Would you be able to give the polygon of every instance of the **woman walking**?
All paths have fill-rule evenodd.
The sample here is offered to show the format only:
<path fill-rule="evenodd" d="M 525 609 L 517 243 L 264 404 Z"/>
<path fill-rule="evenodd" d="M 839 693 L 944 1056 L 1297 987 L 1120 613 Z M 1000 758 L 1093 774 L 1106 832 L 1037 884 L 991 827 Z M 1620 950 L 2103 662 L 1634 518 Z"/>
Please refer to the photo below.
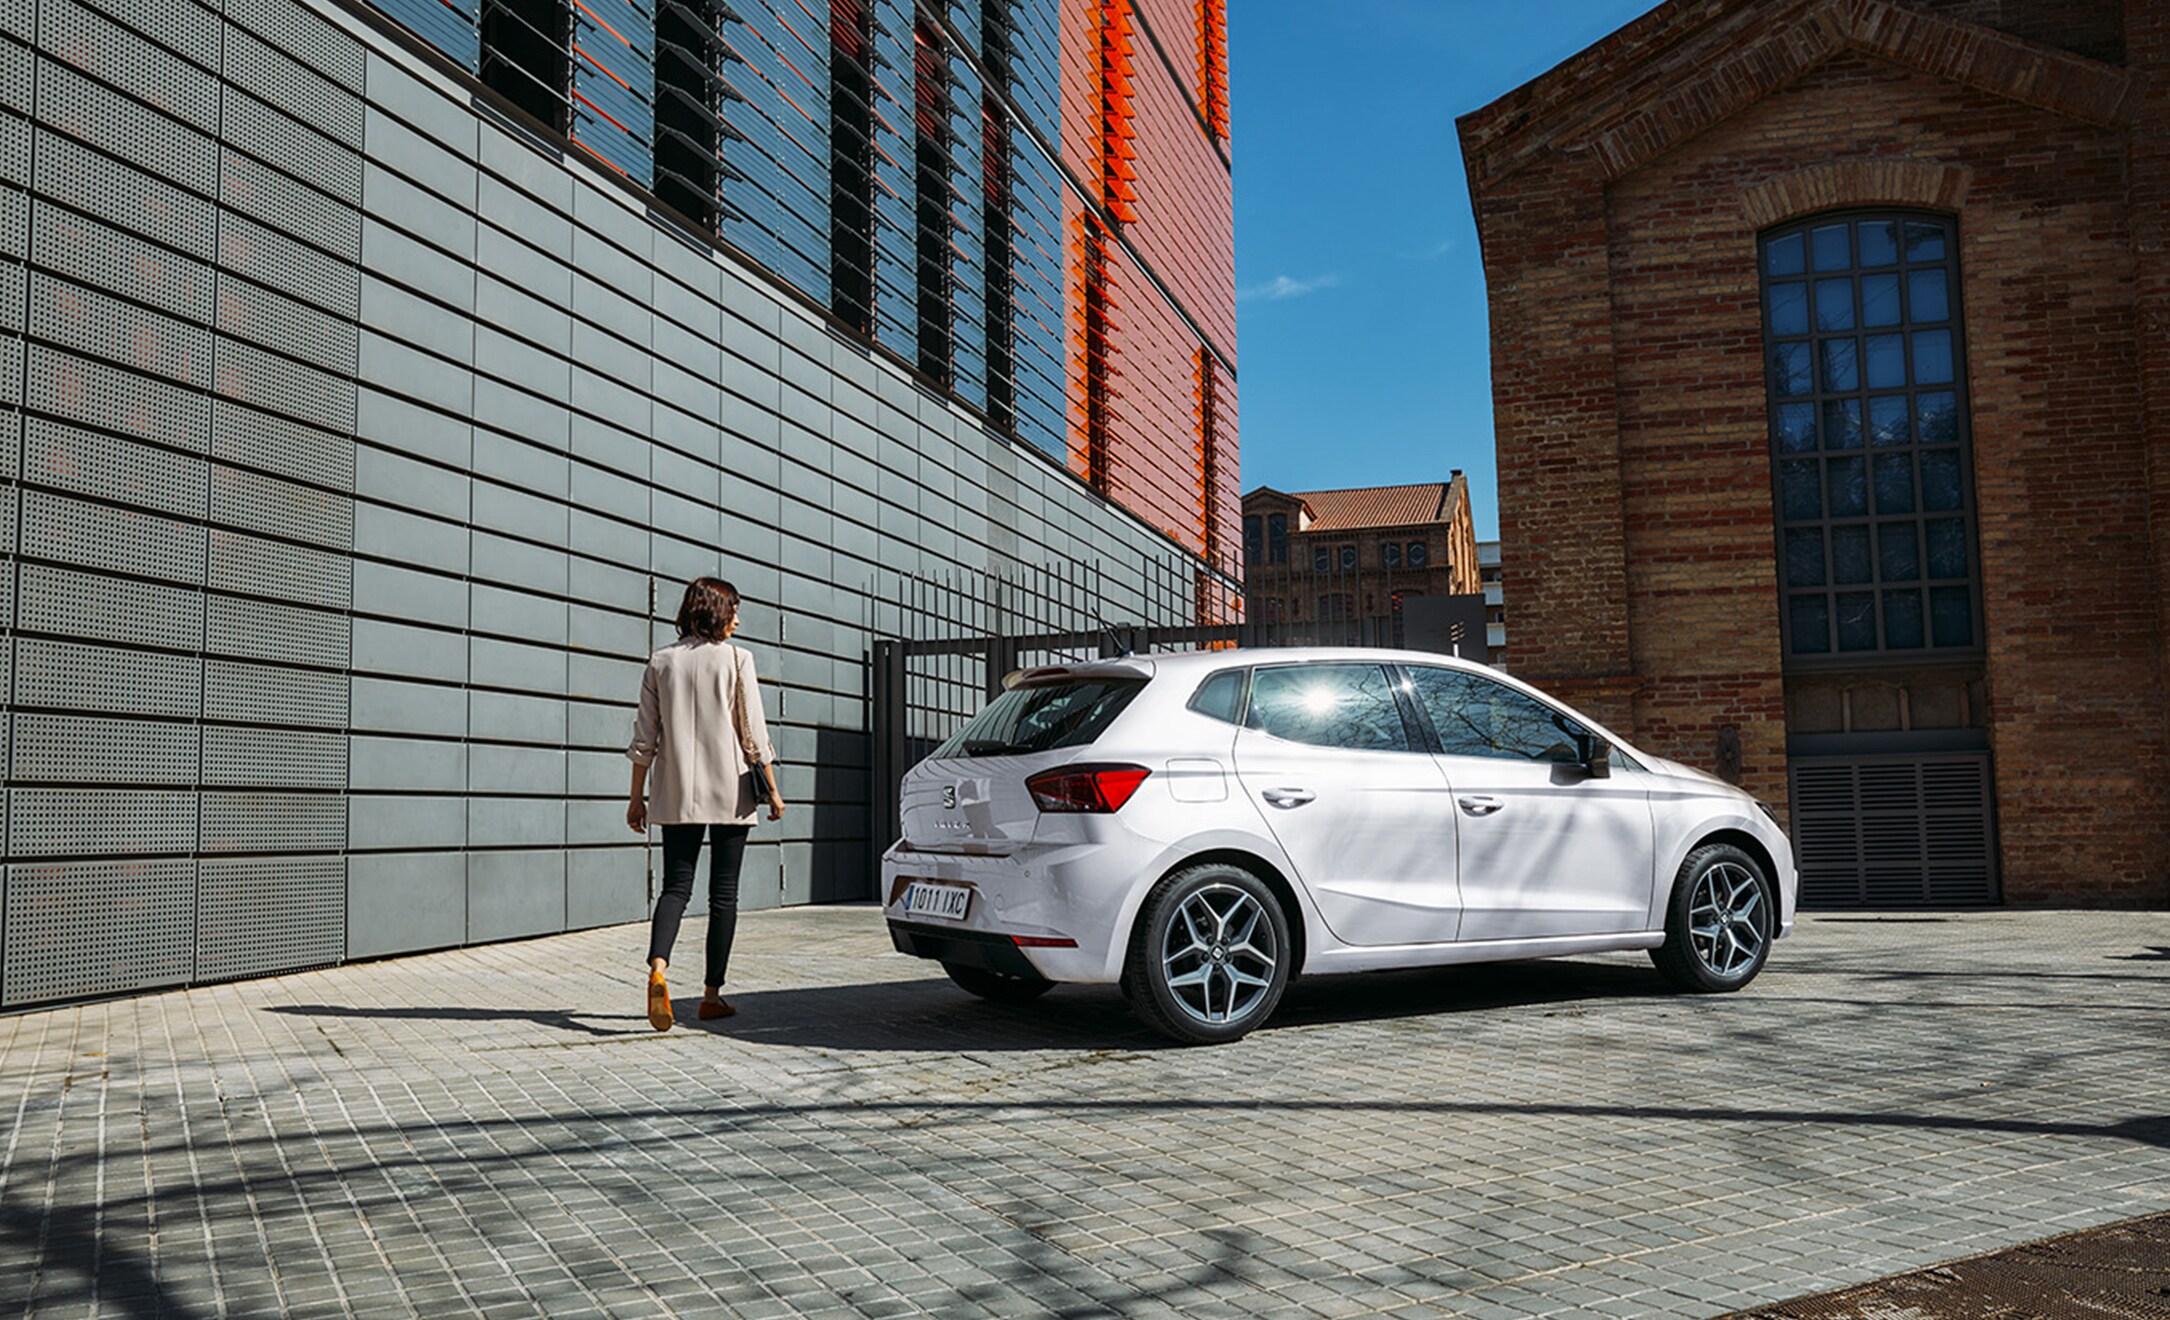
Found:
<path fill-rule="evenodd" d="M 705 986 L 698 1016 L 706 1021 L 736 1012 L 720 995 L 735 930 L 738 882 L 745 844 L 760 802 L 766 802 L 772 822 L 785 810 L 771 767 L 773 756 L 751 655 L 728 640 L 737 628 L 739 595 L 727 581 L 705 576 L 688 584 L 676 618 L 679 640 L 653 653 L 646 667 L 628 757 L 633 761 L 627 824 L 641 834 L 651 822 L 662 828 L 665 878 L 652 920 L 647 999 L 649 1020 L 658 1031 L 670 1029 L 674 1020 L 665 971 L 691 891 L 704 833 L 711 847 Z"/>

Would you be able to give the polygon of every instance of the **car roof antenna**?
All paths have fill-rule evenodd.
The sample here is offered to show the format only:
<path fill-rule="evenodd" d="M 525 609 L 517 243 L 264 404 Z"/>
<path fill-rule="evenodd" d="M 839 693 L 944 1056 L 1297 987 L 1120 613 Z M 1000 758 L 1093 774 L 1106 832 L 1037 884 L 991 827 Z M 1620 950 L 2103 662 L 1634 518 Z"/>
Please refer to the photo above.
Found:
<path fill-rule="evenodd" d="M 1129 628 L 1119 629 L 1112 625 L 1095 609 L 1094 616 L 1100 627 L 1102 658 L 1127 658 L 1133 654 L 1132 637 L 1135 631 Z"/>

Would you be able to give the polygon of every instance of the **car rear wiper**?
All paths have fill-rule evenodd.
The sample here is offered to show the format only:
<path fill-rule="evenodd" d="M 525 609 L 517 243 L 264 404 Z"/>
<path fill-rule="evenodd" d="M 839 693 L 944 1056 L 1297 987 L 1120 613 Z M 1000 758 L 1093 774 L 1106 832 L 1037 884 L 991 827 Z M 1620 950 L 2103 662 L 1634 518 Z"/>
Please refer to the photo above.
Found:
<path fill-rule="evenodd" d="M 965 742 L 962 749 L 966 755 L 975 757 L 1025 751 L 1026 749 L 1007 740 L 993 739 L 972 739 Z"/>

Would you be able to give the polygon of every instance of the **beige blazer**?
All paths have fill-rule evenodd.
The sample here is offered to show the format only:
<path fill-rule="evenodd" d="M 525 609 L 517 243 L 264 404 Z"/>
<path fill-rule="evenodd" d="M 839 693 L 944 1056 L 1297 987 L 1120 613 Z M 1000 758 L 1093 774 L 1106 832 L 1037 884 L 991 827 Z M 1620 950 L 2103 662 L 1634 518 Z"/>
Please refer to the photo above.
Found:
<path fill-rule="evenodd" d="M 652 824 L 753 824 L 766 792 L 756 790 L 748 755 L 774 760 L 751 653 L 731 643 L 683 637 L 652 654 L 644 672 L 639 705 L 626 754 L 635 764 L 652 766 L 647 784 L 649 819 Z M 740 730 L 734 718 L 735 690 L 742 686 L 747 727 Z"/>

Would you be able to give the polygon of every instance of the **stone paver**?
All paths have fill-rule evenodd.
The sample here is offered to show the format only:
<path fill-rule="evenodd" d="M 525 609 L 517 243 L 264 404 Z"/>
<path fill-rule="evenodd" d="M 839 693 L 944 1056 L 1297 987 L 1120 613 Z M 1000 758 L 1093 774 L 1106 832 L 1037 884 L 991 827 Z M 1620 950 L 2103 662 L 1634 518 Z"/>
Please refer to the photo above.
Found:
<path fill-rule="evenodd" d="M 751 913 L 740 925 L 736 1019 L 650 1033 L 640 1010 L 642 928 L 613 929 L 0 1018 L 0 1312 L 47 1315 L 728 1313 L 743 1316 L 1342 1316 L 1713 1315 L 2170 1207 L 2170 915 L 2060 912 L 1808 919 L 1749 992 L 1710 999 L 1668 994 L 1639 954 L 1299 984 L 1272 1026 L 1231 1047 L 1173 1049 L 1141 1029 L 1113 990 L 1064 988 L 1026 1009 L 982 1005 L 889 947 L 871 908 Z"/>

